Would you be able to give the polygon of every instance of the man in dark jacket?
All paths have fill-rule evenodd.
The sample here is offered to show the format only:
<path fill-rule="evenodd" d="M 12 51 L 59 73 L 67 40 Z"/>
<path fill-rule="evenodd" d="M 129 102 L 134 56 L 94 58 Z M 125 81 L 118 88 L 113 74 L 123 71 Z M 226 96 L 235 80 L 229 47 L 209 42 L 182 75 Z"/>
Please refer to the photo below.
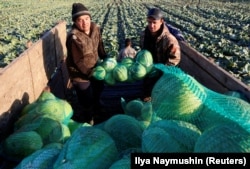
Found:
<path fill-rule="evenodd" d="M 66 62 L 70 79 L 76 91 L 79 103 L 81 107 L 79 116 L 74 119 L 80 122 L 85 122 L 92 123 L 93 115 L 97 110 L 100 106 L 100 96 L 103 89 L 103 81 L 96 80 L 91 76 L 93 69 L 96 65 L 99 59 L 103 59 L 107 57 L 107 55 L 104 49 L 103 43 L 99 26 L 91 21 L 91 15 L 87 8 L 83 4 L 79 3 L 74 3 L 72 6 L 72 18 L 73 24 L 71 29 L 67 36 L 66 45 L 68 54 L 66 60 Z"/>
<path fill-rule="evenodd" d="M 145 49 L 151 52 L 151 53 L 153 57 L 153 62 L 156 63 L 162 63 L 166 65 L 167 66 L 175 66 L 179 64 L 181 58 L 181 54 L 180 47 L 178 41 L 170 32 L 164 21 L 164 18 L 163 13 L 160 9 L 156 8 L 153 8 L 148 11 L 147 17 L 147 21 L 148 25 L 147 26 L 142 32 L 140 38 L 140 43 L 141 49 Z M 144 102 L 151 101 L 151 95 L 152 89 L 157 80 L 160 78 L 161 74 L 157 75 L 159 76 L 149 77 L 145 77 L 144 80 L 144 94 L 143 98 Z"/>

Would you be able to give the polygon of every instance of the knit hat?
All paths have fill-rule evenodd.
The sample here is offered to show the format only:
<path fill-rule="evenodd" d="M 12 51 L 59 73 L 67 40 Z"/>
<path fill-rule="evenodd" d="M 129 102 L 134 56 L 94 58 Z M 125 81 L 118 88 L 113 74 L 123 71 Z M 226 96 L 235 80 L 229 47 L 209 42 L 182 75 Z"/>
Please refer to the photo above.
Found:
<path fill-rule="evenodd" d="M 147 16 L 148 18 L 151 17 L 155 19 L 155 20 L 159 20 L 163 18 L 163 14 L 161 10 L 158 8 L 153 8 L 149 10 Z"/>
<path fill-rule="evenodd" d="M 89 11 L 88 10 L 83 4 L 79 3 L 73 3 L 72 8 L 72 20 L 75 21 L 78 17 L 83 15 L 87 15 L 91 16 Z"/>

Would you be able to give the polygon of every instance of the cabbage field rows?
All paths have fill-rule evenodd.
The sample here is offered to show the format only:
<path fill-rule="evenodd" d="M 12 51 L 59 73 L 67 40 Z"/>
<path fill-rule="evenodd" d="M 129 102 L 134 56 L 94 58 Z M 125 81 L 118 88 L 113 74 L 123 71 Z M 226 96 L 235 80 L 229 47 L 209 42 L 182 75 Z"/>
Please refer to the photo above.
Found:
<path fill-rule="evenodd" d="M 226 70 L 250 86 L 250 14 L 249 10 L 250 4 L 250 0 L 240 0 L 231 2 L 230 0 L 212 0 L 208 1 L 188 0 L 164 0 L 160 1 L 154 0 L 86 0 L 81 2 L 91 11 L 93 21 L 98 23 L 101 27 L 104 41 L 107 52 L 116 52 L 123 47 L 124 39 L 128 37 L 132 39 L 135 48 L 139 51 L 139 33 L 146 25 L 146 17 L 147 9 L 154 7 L 159 7 L 164 12 L 166 22 L 176 27 L 181 30 L 188 44 L 193 47 L 207 57 L 212 59 Z M 71 6 L 74 0 L 27 0 L 23 1 L 5 0 L 1 0 L 0 5 L 1 13 L 0 26 L 0 67 L 4 67 L 10 63 L 24 51 L 27 47 L 27 42 L 34 42 L 38 40 L 44 32 L 52 28 L 58 21 L 65 20 L 67 23 L 67 29 L 69 29 L 71 24 Z"/>

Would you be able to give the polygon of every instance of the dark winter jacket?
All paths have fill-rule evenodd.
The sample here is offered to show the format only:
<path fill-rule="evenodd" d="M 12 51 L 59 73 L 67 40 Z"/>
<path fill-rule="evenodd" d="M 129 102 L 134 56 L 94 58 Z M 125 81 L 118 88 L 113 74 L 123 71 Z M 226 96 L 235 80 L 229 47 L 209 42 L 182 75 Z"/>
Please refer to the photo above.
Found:
<path fill-rule="evenodd" d="M 67 51 L 67 55 L 66 62 L 70 79 L 76 81 L 82 81 L 89 80 L 89 78 L 93 69 L 96 65 L 99 59 L 103 59 L 107 56 L 105 52 L 101 35 L 100 28 L 95 23 L 91 23 L 91 30 L 89 35 L 88 35 L 81 31 L 74 25 L 73 24 L 72 28 L 67 37 L 66 43 Z"/>

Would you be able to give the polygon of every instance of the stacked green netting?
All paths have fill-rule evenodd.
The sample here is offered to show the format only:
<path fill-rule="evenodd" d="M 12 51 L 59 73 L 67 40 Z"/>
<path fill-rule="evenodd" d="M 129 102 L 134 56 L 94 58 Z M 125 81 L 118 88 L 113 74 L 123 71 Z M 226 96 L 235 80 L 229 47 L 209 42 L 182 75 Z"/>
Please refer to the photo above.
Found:
<path fill-rule="evenodd" d="M 78 169 L 78 168 L 95 169 L 100 168 L 107 169 L 117 160 L 118 156 L 117 148 L 113 139 L 104 131 L 94 127 L 90 126 L 82 126 L 84 127 L 77 128 L 65 144 L 53 166 L 54 169 L 60 169 L 65 168 L 69 169 L 71 168 Z"/>
<path fill-rule="evenodd" d="M 152 120 L 154 114 L 153 112 L 152 103 L 150 102 L 144 102 L 140 99 L 136 99 L 126 102 L 124 98 L 121 98 L 121 103 L 123 110 L 125 114 L 130 116 L 133 117 L 138 120 L 143 127 L 143 128 L 147 128 L 153 120 L 153 118 Z"/>
<path fill-rule="evenodd" d="M 207 102 L 206 100 L 205 105 L 210 111 L 219 116 L 219 115 L 231 121 L 236 123 L 246 130 L 250 133 L 250 104 L 242 99 L 231 96 L 229 96 L 217 93 L 206 88 L 206 92 L 208 96 Z"/>
<path fill-rule="evenodd" d="M 36 131 L 41 137 L 44 145 L 51 143 L 63 143 L 69 138 L 71 134 L 69 129 L 68 126 L 67 126 L 60 122 L 56 120 L 46 117 L 42 116 L 38 116 L 38 117 L 34 119 L 28 123 L 24 125 L 17 130 L 15 130 L 15 132 L 28 131 Z"/>
<path fill-rule="evenodd" d="M 131 167 L 131 161 L 129 157 L 125 157 L 121 159 L 120 159 L 113 163 L 111 167 L 108 169 L 130 169 Z"/>
<path fill-rule="evenodd" d="M 163 119 L 173 119 L 186 121 L 195 124 L 200 130 L 204 131 L 215 125 L 225 122 L 232 122 L 237 124 L 241 126 L 250 133 L 250 104 L 243 100 L 238 98 L 217 93 L 213 91 L 208 89 L 199 83 L 192 77 L 184 72 L 180 69 L 176 67 L 168 67 L 161 64 L 156 64 L 155 67 L 163 72 L 163 75 L 158 81 L 155 85 L 152 92 L 152 101 L 153 109 L 157 116 L 161 117 Z"/>
<path fill-rule="evenodd" d="M 202 134 L 198 139 L 195 146 L 194 152 L 199 153 L 249 153 L 250 151 L 250 134 L 240 126 L 238 124 L 234 123 L 223 123 L 216 125 L 205 131 Z"/>
<path fill-rule="evenodd" d="M 125 101 L 124 98 L 121 98 L 121 104 L 123 108 L 125 114 L 126 114 L 133 117 L 138 118 L 141 114 L 141 109 L 142 109 L 144 104 L 142 100 L 138 99 L 131 100 L 128 102 Z"/>
<path fill-rule="evenodd" d="M 57 158 L 60 152 L 60 149 L 58 148 L 44 148 L 35 152 L 22 160 L 15 168 L 16 169 L 51 169 L 54 163 L 54 162 Z"/>
<path fill-rule="evenodd" d="M 141 146 L 141 138 L 143 130 L 143 128 L 141 124 L 140 124 L 138 120 L 131 116 L 123 114 L 118 114 L 113 116 L 105 122 L 104 126 L 104 130 L 112 137 L 115 142 L 116 145 L 119 153 L 121 153 L 121 152 L 131 148 L 140 148 Z"/>
<path fill-rule="evenodd" d="M 157 116 L 163 119 L 180 119 L 187 120 L 191 118 L 197 114 L 202 106 L 207 97 L 207 95 L 203 86 L 199 84 L 196 80 L 185 74 L 179 69 L 175 67 L 168 67 L 160 64 L 160 65 L 156 64 L 155 67 L 163 71 L 162 77 L 158 80 L 153 89 L 152 94 L 152 101 L 153 109 Z"/>
<path fill-rule="evenodd" d="M 105 122 L 104 126 L 104 130 L 112 137 L 115 142 L 116 145 L 119 152 L 120 153 L 125 150 L 131 148 L 136 148 L 141 147 L 141 137 L 143 130 L 143 128 L 139 121 L 137 120 L 133 117 L 128 115 L 122 114 L 118 114 L 113 116 Z"/>
<path fill-rule="evenodd" d="M 148 152 L 152 152 L 156 153 L 159 152 L 163 153 L 170 152 L 192 152 L 194 151 L 194 147 L 197 140 L 200 136 L 201 135 L 201 131 L 194 125 L 190 123 L 184 121 L 176 120 L 160 120 L 153 123 L 146 129 L 145 130 L 142 137 L 142 151 L 147 153 Z"/>
<path fill-rule="evenodd" d="M 23 158 L 28 156 L 34 152 L 42 148 L 43 146 L 42 138 L 41 137 L 37 132 L 33 131 L 23 131 L 21 132 L 15 132 L 10 135 L 4 140 L 3 145 L 3 154 L 4 154 L 8 157 L 14 159 L 19 160 Z"/>
<path fill-rule="evenodd" d="M 142 151 L 145 153 L 164 153 L 169 152 L 167 153 L 173 152 L 177 152 L 180 148 L 180 146 L 176 140 L 168 133 L 163 129 L 158 127 L 152 128 L 148 127 L 143 133 L 142 138 Z"/>
<path fill-rule="evenodd" d="M 151 124 L 153 125 L 149 126 L 152 127 L 158 127 L 163 129 L 171 135 L 181 146 L 180 152 L 192 152 L 194 148 L 195 143 L 198 138 L 201 134 L 201 131 L 194 125 L 190 123 L 184 121 L 176 120 L 161 120 Z"/>

